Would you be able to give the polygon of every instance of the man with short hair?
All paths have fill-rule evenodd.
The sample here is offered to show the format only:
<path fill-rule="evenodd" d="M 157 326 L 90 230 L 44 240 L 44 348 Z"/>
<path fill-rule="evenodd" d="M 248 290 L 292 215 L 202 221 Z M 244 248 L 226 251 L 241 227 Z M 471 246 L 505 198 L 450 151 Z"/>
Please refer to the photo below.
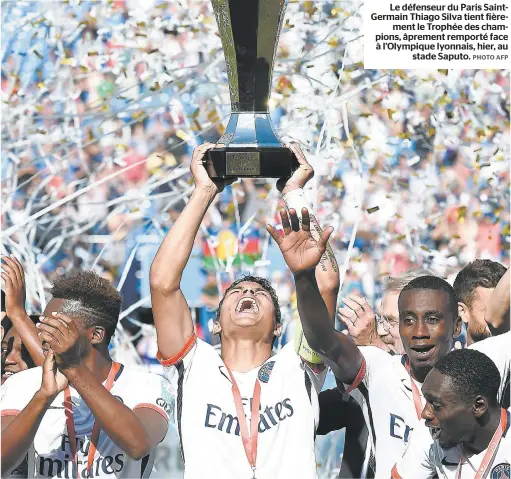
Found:
<path fill-rule="evenodd" d="M 380 316 L 376 315 L 365 298 L 355 295 L 350 295 L 342 300 L 345 306 L 338 309 L 340 321 L 346 326 L 350 335 L 358 346 L 367 346 L 372 345 L 394 354 L 405 354 L 399 332 L 399 321 L 398 300 L 400 292 L 411 280 L 424 276 L 432 276 L 433 273 L 425 269 L 415 269 L 403 273 L 398 276 L 385 278 L 383 286 L 383 295 L 380 308 Z"/>
<path fill-rule="evenodd" d="M 491 336 L 496 331 L 491 331 L 491 322 L 489 325 L 485 320 L 485 312 L 493 291 L 502 277 L 506 272 L 506 268 L 499 263 L 486 259 L 477 259 L 463 268 L 458 274 L 453 284 L 458 300 L 458 308 L 459 314 L 467 328 L 467 346 Z"/>
<path fill-rule="evenodd" d="M 278 299 L 267 279 L 250 276 L 236 281 L 226 290 L 219 307 L 217 317 L 213 324 L 213 333 L 221 336 L 221 355 L 210 345 L 196 337 L 189 309 L 180 287 L 181 278 L 201 223 L 210 204 L 226 184 L 225 180 L 211 180 L 204 167 L 205 155 L 215 145 L 206 143 L 195 149 L 191 163 L 191 171 L 195 184 L 195 189 L 186 206 L 165 237 L 151 266 L 150 279 L 153 311 L 158 338 L 159 357 L 176 391 L 176 420 L 186 478 L 219 478 L 223 479 L 300 477 L 306 479 L 316 477 L 316 461 L 314 451 L 314 439 L 318 418 L 318 394 L 323 383 L 326 369 L 309 363 L 303 352 L 297 353 L 292 341 L 272 356 L 272 343 L 282 332 Z M 326 249 L 329 234 L 317 232 L 321 247 L 312 249 L 300 259 L 311 261 L 310 255 L 317 265 L 318 282 L 325 286 L 321 294 L 330 309 L 328 313 L 331 322 L 334 314 L 339 276 L 335 257 Z M 291 147 L 301 166 L 286 183 L 282 192 L 289 209 L 303 204 L 302 188 L 312 175 L 312 170 L 297 145 Z M 296 214 L 292 221 L 283 222 L 284 231 L 300 229 Z"/>
<path fill-rule="evenodd" d="M 337 380 L 350 392 L 357 388 L 360 394 L 353 396 L 360 401 L 369 430 L 375 457 L 376 479 L 389 478 L 393 466 L 403 454 L 413 430 L 419 427 L 423 399 L 419 387 L 435 363 L 452 349 L 454 337 L 459 334 L 461 326 L 457 312 L 457 302 L 454 290 L 445 280 L 432 276 L 425 276 L 413 280 L 401 291 L 398 302 L 400 322 L 400 333 L 406 355 L 392 356 L 378 348 L 370 346 L 358 347 L 345 335 L 334 330 L 330 322 L 313 276 L 308 271 L 295 277 L 299 311 L 303 326 L 303 330 L 311 348 L 320 353 L 331 368 Z"/>
<path fill-rule="evenodd" d="M 46 307 L 38 327 L 45 354 L 43 366 L 20 372 L 8 378 L 3 386 L 4 392 L 0 405 L 2 416 L 1 463 L 3 471 L 11 471 L 28 454 L 28 477 L 116 477 L 120 478 L 149 477 L 154 460 L 154 449 L 165 437 L 168 427 L 168 415 L 170 411 L 170 394 L 167 380 L 156 375 L 125 367 L 112 361 L 109 355 L 108 344 L 115 331 L 121 306 L 121 296 L 109 282 L 90 271 L 81 271 L 56 280 L 51 292 L 53 296 Z"/>
<path fill-rule="evenodd" d="M 455 350 L 439 360 L 428 374 L 422 386 L 422 390 L 426 403 L 421 415 L 430 431 L 421 428 L 415 432 L 406 452 L 393 469 L 392 479 L 426 479 L 436 477 L 447 479 L 500 478 L 509 478 L 511 471 L 511 435 L 509 434 L 510 418 L 509 412 L 499 406 L 497 397 L 501 381 L 498 369 L 486 355 L 474 350 Z"/>
<path fill-rule="evenodd" d="M 392 354 L 404 354 L 399 328 L 398 296 L 401 291 L 411 280 L 423 276 L 432 276 L 431 272 L 425 269 L 414 269 L 395 277 L 387 277 L 384 283 L 384 292 L 380 309 L 382 315 L 376 315 L 365 298 L 355 295 L 350 295 L 342 300 L 345 306 L 338 309 L 339 320 L 346 326 L 350 336 L 358 346 L 375 346 Z M 338 477 L 343 478 L 364 476 L 372 479 L 374 475 L 369 459 L 374 453 L 368 440 L 368 430 L 361 410 L 354 398 L 344 394 L 337 388 L 320 392 L 319 396 L 320 410 L 320 419 L 318 429 L 318 435 L 325 435 L 333 431 L 346 428 L 344 453 Z M 354 390 L 352 394 L 360 394 Z"/>
<path fill-rule="evenodd" d="M 468 348 L 477 350 L 487 355 L 494 363 L 498 368 L 501 378 L 501 386 L 498 394 L 501 406 L 506 409 L 510 407 L 511 359 L 511 331 L 509 331 L 509 310 L 511 299 L 510 270 L 508 270 L 500 280 L 490 298 L 488 307 L 486 308 L 485 320 L 493 328 L 496 333 L 500 331 L 506 331 L 473 344 Z"/>

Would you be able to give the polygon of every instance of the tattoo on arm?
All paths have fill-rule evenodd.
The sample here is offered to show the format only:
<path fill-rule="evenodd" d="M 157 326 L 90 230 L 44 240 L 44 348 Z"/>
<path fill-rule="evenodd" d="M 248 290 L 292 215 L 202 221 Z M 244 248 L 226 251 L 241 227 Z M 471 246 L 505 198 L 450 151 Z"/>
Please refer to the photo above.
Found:
<path fill-rule="evenodd" d="M 338 273 L 338 267 L 333 250 L 328 242 L 325 253 L 322 257 L 320 261 L 321 266 L 324 272 L 327 270 L 326 264 L 325 264 L 328 259 L 332 268 L 334 272 Z M 317 235 L 313 235 L 317 241 L 321 235 L 322 230 L 315 216 L 316 215 L 310 215 L 311 222 L 313 225 Z"/>

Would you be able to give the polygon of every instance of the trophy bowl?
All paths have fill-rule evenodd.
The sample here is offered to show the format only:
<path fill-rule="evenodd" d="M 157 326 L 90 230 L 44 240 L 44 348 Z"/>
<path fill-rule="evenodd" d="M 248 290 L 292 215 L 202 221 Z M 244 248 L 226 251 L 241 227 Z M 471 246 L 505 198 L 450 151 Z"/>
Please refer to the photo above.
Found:
<path fill-rule="evenodd" d="M 280 178 L 290 177 L 299 164 L 291 150 L 285 147 L 275 130 L 270 119 L 269 106 L 274 58 L 286 7 L 286 0 L 211 0 L 219 30 L 225 58 L 231 103 L 231 115 L 224 133 L 213 149 L 209 150 L 205 165 L 210 178 L 243 177 Z"/>

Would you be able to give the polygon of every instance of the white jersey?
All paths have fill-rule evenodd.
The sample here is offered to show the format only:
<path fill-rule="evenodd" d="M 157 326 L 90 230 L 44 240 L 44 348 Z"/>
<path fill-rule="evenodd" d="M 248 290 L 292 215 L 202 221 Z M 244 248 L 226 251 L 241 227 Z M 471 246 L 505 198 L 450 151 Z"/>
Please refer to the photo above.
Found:
<path fill-rule="evenodd" d="M 457 470 L 462 458 L 462 451 L 460 445 L 448 450 L 443 449 L 437 441 L 432 439 L 429 429 L 423 428 L 415 433 L 405 454 L 398 462 L 392 472 L 392 479 L 427 479 L 435 477 L 442 479 L 457 479 Z M 495 457 L 489 467 L 484 479 L 506 479 L 510 477 L 511 451 L 511 435 L 509 431 L 509 410 L 507 428 L 499 444 Z M 487 449 L 480 453 L 472 456 L 462 462 L 459 479 L 473 479 L 485 456 Z"/>
<path fill-rule="evenodd" d="M 501 377 L 501 385 L 498 396 L 499 401 L 502 407 L 506 408 L 510 407 L 510 400 L 509 396 L 510 392 L 511 351 L 511 331 L 503 334 L 485 339 L 479 342 L 472 344 L 469 348 L 477 350 L 487 355 L 494 362 L 498 369 Z"/>
<path fill-rule="evenodd" d="M 74 465 L 67 430 L 64 403 L 64 392 L 60 392 L 48 408 L 42 419 L 27 458 L 7 477 L 71 478 Z M 121 366 L 110 393 L 131 409 L 146 407 L 158 411 L 168 422 L 171 409 L 170 385 L 166 379 L 157 375 Z M 154 450 L 149 454 L 140 460 L 133 460 L 121 449 L 101 429 L 90 477 L 132 478 L 146 478 L 150 476 L 154 461 Z M 36 367 L 13 375 L 4 384 L 4 393 L 0 403 L 1 416 L 16 415 L 25 408 L 41 385 L 42 367 Z M 74 388 L 70 387 L 71 400 L 73 404 L 73 415 L 76 432 L 78 461 L 80 477 L 85 477 L 92 431 L 95 419 L 91 411 Z"/>
<path fill-rule="evenodd" d="M 168 361 L 162 360 L 176 394 L 175 419 L 180 439 L 186 479 L 251 479 L 253 474 L 244 449 L 232 391 L 232 383 L 227 369 L 220 356 L 212 346 L 199 339 L 191 338 L 182 353 Z M 326 370 L 316 375 L 298 356 L 291 341 L 261 366 L 246 373 L 232 373 L 239 387 L 249 432 L 250 427 L 252 399 L 256 378 L 261 382 L 261 388 L 256 469 L 255 474 L 258 479 L 269 479 L 295 477 L 307 479 L 316 477 L 316 463 L 314 447 L 315 433 L 319 417 L 318 395 L 325 378 Z"/>
<path fill-rule="evenodd" d="M 419 421 L 413 399 L 411 381 L 414 381 L 421 395 L 422 405 L 426 405 L 421 390 L 422 384 L 412 379 L 404 366 L 404 356 L 392 356 L 377 347 L 367 346 L 358 348 L 365 358 L 366 368 L 365 374 L 359 384 L 345 385 L 345 387 L 357 387 L 350 394 L 361 406 L 369 431 L 369 440 L 375 455 L 372 465 L 376 471 L 375 479 L 389 479 L 393 467 L 404 453 L 414 430 L 419 427 L 424 428 L 424 420 Z"/>

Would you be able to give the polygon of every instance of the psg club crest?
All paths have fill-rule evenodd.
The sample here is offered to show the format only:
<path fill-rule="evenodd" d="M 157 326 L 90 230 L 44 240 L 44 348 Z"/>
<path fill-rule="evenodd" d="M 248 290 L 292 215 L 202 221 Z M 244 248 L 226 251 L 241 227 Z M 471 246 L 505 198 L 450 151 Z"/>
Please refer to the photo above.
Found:
<path fill-rule="evenodd" d="M 270 376 L 271 373 L 275 363 L 275 361 L 271 361 L 266 363 L 260 368 L 258 375 L 258 378 L 261 382 L 268 383 Z"/>
<path fill-rule="evenodd" d="M 510 479 L 511 477 L 511 465 L 506 463 L 502 463 L 497 465 L 491 470 L 490 479 Z"/>

